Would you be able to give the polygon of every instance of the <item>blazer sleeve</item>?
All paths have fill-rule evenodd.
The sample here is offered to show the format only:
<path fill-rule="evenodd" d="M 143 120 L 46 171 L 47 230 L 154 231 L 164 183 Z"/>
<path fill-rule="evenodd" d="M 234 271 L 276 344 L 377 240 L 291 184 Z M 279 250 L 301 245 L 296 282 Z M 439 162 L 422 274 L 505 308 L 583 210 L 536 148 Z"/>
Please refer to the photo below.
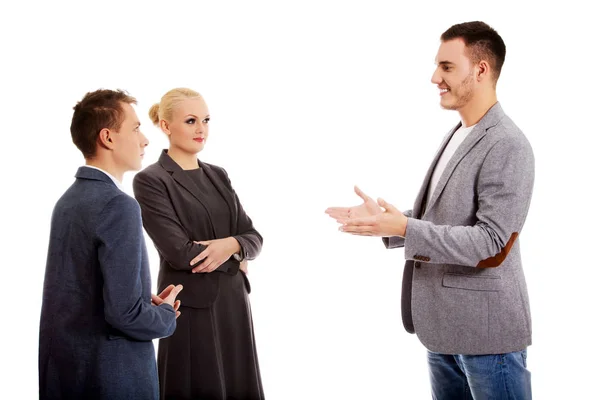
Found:
<path fill-rule="evenodd" d="M 126 194 L 115 196 L 105 207 L 99 216 L 96 233 L 98 244 L 98 259 L 103 279 L 103 293 L 105 320 L 112 326 L 133 339 L 146 341 L 171 335 L 176 327 L 176 317 L 175 310 L 168 303 L 157 306 L 151 305 L 151 299 L 144 299 L 142 295 L 143 291 L 143 284 L 141 276 L 142 268 L 147 267 L 144 263 L 143 253 L 145 250 L 140 211 L 137 202 Z"/>
<path fill-rule="evenodd" d="M 534 183 L 534 156 L 530 145 L 524 136 L 514 136 L 503 137 L 493 145 L 482 164 L 477 183 L 478 207 L 475 226 L 460 226 L 436 225 L 431 222 L 409 218 L 406 231 L 405 248 L 405 258 L 434 263 L 447 263 L 484 268 L 500 266 L 508 255 L 524 224 L 529 207 Z"/>
<path fill-rule="evenodd" d="M 220 168 L 225 178 L 225 181 L 228 187 L 233 194 L 235 203 L 237 210 L 237 232 L 235 232 L 233 236 L 240 244 L 242 251 L 242 259 L 254 260 L 259 255 L 262 249 L 263 239 L 259 232 L 253 227 L 252 221 L 243 208 L 237 194 L 233 188 L 227 173 L 223 168 Z"/>
<path fill-rule="evenodd" d="M 392 249 L 402 247 L 404 247 L 405 243 L 405 238 L 404 238 L 400 236 L 393 236 L 391 237 L 383 237 L 382 239 L 386 249 Z M 412 217 L 413 213 L 412 209 L 410 210 L 404 211 L 403 214 L 408 217 Z"/>
<path fill-rule="evenodd" d="M 140 172 L 134 177 L 133 184 L 134 195 L 141 208 L 143 225 L 158 251 L 174 270 L 191 270 L 202 262 L 202 260 L 194 265 L 189 265 L 190 261 L 204 250 L 206 246 L 195 243 L 186 232 L 176 213 L 165 186 L 157 176 Z"/>

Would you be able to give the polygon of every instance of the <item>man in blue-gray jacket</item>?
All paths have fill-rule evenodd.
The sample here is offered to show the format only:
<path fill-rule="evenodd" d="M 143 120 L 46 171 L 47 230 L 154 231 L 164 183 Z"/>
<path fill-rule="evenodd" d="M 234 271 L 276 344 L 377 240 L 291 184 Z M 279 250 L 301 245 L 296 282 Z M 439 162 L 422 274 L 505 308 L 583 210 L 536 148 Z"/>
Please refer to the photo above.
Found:
<path fill-rule="evenodd" d="M 135 200 L 121 190 L 121 182 L 125 171 L 139 170 L 147 140 L 140 130 L 140 123 L 132 106 L 137 101 L 123 91 L 99 90 L 87 94 L 74 108 L 71 131 L 73 141 L 85 157 L 86 165 L 78 169 L 75 182 L 58 201 L 53 211 L 41 313 L 39 351 L 39 399 L 130 399 L 158 399 L 158 379 L 152 339 L 169 336 L 175 331 L 179 302 L 174 299 L 183 287 L 171 285 L 158 296 L 151 294 L 151 281 L 139 207 Z"/>

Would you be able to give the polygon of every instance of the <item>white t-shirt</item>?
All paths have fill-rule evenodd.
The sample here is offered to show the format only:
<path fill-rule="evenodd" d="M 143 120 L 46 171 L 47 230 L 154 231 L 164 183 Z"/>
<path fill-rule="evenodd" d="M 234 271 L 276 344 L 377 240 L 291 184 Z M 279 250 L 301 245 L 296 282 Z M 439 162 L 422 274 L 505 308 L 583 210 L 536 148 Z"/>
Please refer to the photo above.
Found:
<path fill-rule="evenodd" d="M 441 176 L 443 173 L 448 163 L 460 145 L 477 124 L 467 127 L 461 126 L 453 135 L 440 157 L 432 175 L 427 196 L 427 204 L 428 204 L 433 194 Z"/>

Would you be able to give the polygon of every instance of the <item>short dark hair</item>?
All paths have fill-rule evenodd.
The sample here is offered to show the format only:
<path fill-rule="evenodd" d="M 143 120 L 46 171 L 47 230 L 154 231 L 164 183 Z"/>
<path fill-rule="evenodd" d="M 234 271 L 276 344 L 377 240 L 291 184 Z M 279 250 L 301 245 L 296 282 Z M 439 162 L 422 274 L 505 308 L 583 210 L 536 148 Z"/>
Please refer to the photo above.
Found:
<path fill-rule="evenodd" d="M 137 104 L 136 99 L 123 90 L 116 90 L 100 89 L 93 92 L 89 92 L 84 96 L 82 100 L 75 105 L 70 129 L 73 142 L 82 153 L 86 159 L 96 156 L 96 146 L 98 135 L 103 128 L 119 130 L 125 118 L 125 113 L 121 103 L 133 104 Z"/>
<path fill-rule="evenodd" d="M 441 41 L 447 41 L 459 38 L 463 40 L 468 51 L 467 55 L 473 63 L 477 63 L 484 59 L 488 61 L 494 73 L 494 81 L 498 80 L 505 58 L 506 52 L 506 48 L 503 40 L 495 30 L 485 23 L 480 21 L 473 21 L 453 25 L 441 35 Z"/>

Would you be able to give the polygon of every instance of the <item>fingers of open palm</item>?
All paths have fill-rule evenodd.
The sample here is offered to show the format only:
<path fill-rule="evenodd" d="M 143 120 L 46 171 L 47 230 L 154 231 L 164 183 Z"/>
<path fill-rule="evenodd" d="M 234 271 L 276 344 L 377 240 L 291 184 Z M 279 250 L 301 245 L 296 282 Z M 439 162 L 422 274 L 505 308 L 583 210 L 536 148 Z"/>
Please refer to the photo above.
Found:
<path fill-rule="evenodd" d="M 371 231 L 366 231 L 362 232 L 355 232 L 351 233 L 352 235 L 361 236 L 376 236 L 376 233 Z"/>
<path fill-rule="evenodd" d="M 378 197 L 377 204 L 382 207 L 388 212 L 392 214 L 399 214 L 400 212 L 395 206 L 387 202 L 383 199 Z"/>
<path fill-rule="evenodd" d="M 346 207 L 331 207 L 326 210 L 326 212 L 329 216 L 333 218 L 337 218 L 345 216 L 347 216 L 348 212 L 349 212 L 350 208 Z"/>
<path fill-rule="evenodd" d="M 176 299 L 177 296 L 183 288 L 182 285 L 177 285 L 169 294 L 164 300 L 163 303 L 166 303 L 172 305 L 170 306 L 174 306 Z"/>
<path fill-rule="evenodd" d="M 361 233 L 372 232 L 376 231 L 376 228 L 372 225 L 345 225 L 342 230 L 345 232 L 352 233 Z"/>
<path fill-rule="evenodd" d="M 358 186 L 355 186 L 354 189 L 355 193 L 365 202 L 369 201 L 370 199 L 370 197 L 365 194 Z"/>
<path fill-rule="evenodd" d="M 168 285 L 158 296 L 159 297 L 162 299 L 166 298 L 174 287 L 176 286 L 172 284 Z"/>

